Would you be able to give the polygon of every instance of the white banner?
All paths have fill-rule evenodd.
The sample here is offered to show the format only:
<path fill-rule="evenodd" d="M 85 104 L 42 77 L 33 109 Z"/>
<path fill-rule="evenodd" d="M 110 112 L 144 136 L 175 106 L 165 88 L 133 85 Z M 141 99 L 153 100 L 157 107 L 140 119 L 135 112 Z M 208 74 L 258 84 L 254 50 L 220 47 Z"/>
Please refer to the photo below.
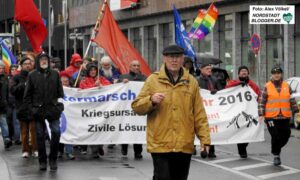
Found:
<path fill-rule="evenodd" d="M 73 88 L 64 88 L 65 96 L 63 100 L 65 109 L 61 117 L 61 142 L 67 144 L 134 144 L 146 144 L 146 116 L 139 116 L 132 111 L 131 107 L 131 103 L 138 95 L 143 85 L 143 82 L 130 82 L 126 84 L 121 83 L 103 87 L 100 89 L 93 89 L 81 90 Z M 255 94 L 250 88 L 236 87 L 220 91 L 215 95 L 211 95 L 208 91 L 202 90 L 201 94 L 203 98 L 205 107 L 207 112 L 211 131 L 212 144 L 227 144 L 245 142 L 255 142 L 264 140 L 263 126 L 257 123 L 257 106 Z"/>
<path fill-rule="evenodd" d="M 260 124 L 258 121 L 258 112 L 257 95 L 251 88 L 247 86 L 242 87 L 240 86 L 239 86 L 219 91 L 215 95 L 211 95 L 209 91 L 202 89 L 201 94 L 205 108 L 209 123 L 212 142 L 212 144 L 227 144 L 249 142 L 253 142 L 264 141 L 264 123 Z"/>

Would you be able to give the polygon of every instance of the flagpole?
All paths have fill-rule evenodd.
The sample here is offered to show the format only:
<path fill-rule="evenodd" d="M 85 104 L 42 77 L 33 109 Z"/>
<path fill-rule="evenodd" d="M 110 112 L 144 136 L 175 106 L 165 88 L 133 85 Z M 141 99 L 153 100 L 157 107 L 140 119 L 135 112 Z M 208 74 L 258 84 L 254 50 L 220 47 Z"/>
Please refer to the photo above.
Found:
<path fill-rule="evenodd" d="M 107 3 L 107 0 L 104 0 L 103 4 L 102 5 L 101 9 L 98 15 L 96 23 L 93 30 L 92 35 L 89 41 L 89 43 L 85 52 L 84 57 L 84 58 L 86 57 L 92 42 L 92 41 L 95 37 L 97 30 L 98 26 L 100 25 L 100 21 L 102 20 L 104 10 Z M 77 74 L 76 80 L 74 84 L 74 86 L 75 88 L 77 84 L 79 79 L 80 74 L 82 70 L 82 66 L 81 64 L 79 71 L 78 76 Z M 98 64 L 98 75 L 97 75 L 99 79 L 100 74 L 99 71 L 99 62 Z"/>

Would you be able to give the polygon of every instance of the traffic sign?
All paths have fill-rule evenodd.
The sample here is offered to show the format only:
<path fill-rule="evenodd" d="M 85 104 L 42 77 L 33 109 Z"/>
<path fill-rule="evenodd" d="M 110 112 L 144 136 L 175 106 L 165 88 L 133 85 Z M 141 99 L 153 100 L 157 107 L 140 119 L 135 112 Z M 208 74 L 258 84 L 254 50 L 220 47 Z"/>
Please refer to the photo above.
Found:
<path fill-rule="evenodd" d="M 251 41 L 251 45 L 253 53 L 256 55 L 257 55 L 261 47 L 261 42 L 259 36 L 257 34 L 253 34 L 250 41 Z"/>

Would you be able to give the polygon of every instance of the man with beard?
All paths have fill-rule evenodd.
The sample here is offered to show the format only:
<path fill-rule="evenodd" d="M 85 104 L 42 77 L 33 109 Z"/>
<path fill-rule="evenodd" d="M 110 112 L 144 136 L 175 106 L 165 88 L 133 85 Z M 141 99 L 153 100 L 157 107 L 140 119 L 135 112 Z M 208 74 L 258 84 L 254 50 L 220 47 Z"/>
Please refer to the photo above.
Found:
<path fill-rule="evenodd" d="M 101 58 L 100 65 L 101 63 L 100 75 L 103 76 L 111 82 L 112 84 L 118 82 L 120 75 L 120 74 L 119 70 L 112 65 L 112 62 L 110 57 L 109 56 L 105 56 Z"/>
<path fill-rule="evenodd" d="M 47 168 L 47 157 L 45 143 L 45 134 L 46 124 L 45 119 L 47 119 L 51 131 L 50 152 L 49 156 L 48 156 L 50 168 L 53 172 L 57 170 L 57 158 L 60 136 L 60 123 L 59 119 L 62 111 L 63 111 L 63 104 L 58 102 L 58 98 L 63 98 L 64 95 L 62 86 L 58 72 L 50 68 L 50 58 L 46 53 L 42 52 L 36 59 L 36 69 L 29 74 L 25 89 L 24 98 L 24 102 L 30 109 L 36 123 L 37 138 L 40 170 L 44 172 Z"/>
<path fill-rule="evenodd" d="M 12 87 L 11 85 L 10 91 L 15 97 L 16 101 L 17 117 L 20 122 L 21 129 L 22 147 L 22 157 L 24 158 L 28 158 L 29 156 L 30 149 L 29 142 L 31 142 L 32 149 L 31 150 L 33 156 L 38 157 L 36 137 L 35 123 L 32 117 L 28 114 L 30 110 L 27 105 L 23 103 L 23 99 L 25 88 L 26 83 L 29 72 L 33 70 L 33 67 L 30 58 L 25 56 L 21 59 L 20 63 L 21 67 L 21 72 L 12 79 Z"/>
<path fill-rule="evenodd" d="M 238 79 L 234 80 L 233 80 L 230 82 L 228 84 L 225 88 L 228 88 L 240 85 L 245 86 L 245 85 L 249 85 L 252 89 L 257 95 L 258 98 L 260 95 L 260 90 L 258 86 L 251 80 L 250 81 L 249 74 L 249 70 L 247 66 L 240 66 L 238 70 Z M 239 143 L 238 145 L 237 143 L 238 151 L 238 152 L 241 158 L 247 158 L 247 149 L 248 143 Z"/>

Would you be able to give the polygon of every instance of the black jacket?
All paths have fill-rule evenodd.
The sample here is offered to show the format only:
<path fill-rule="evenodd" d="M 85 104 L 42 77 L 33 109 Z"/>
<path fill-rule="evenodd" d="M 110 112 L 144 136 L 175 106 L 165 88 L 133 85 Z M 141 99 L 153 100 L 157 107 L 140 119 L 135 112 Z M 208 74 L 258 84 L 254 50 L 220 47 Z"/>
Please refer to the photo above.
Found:
<path fill-rule="evenodd" d="M 16 103 L 17 117 L 20 121 L 25 121 L 34 119 L 29 115 L 31 115 L 30 113 L 31 109 L 24 103 L 23 104 L 23 99 L 25 88 L 25 86 L 29 72 L 25 71 L 21 71 L 20 74 L 15 75 L 12 79 L 10 90 L 11 94 L 15 96 Z"/>
<path fill-rule="evenodd" d="M 142 74 L 138 74 L 130 71 L 130 73 L 121 75 L 119 79 L 119 82 L 121 82 L 125 79 L 128 79 L 130 81 L 145 81 L 147 77 L 146 76 Z"/>
<path fill-rule="evenodd" d="M 8 79 L 6 75 L 4 74 L 0 74 L 0 114 L 5 114 L 7 109 L 8 101 Z"/>
<path fill-rule="evenodd" d="M 63 110 L 63 104 L 57 102 L 58 98 L 63 98 L 64 94 L 63 89 L 58 72 L 49 68 L 47 69 L 41 69 L 39 66 L 39 58 L 37 58 L 36 65 L 36 70 L 35 70 L 29 74 L 25 89 L 24 98 L 24 102 L 27 106 L 31 108 L 33 116 L 37 120 L 42 120 L 46 119 L 52 121 L 50 120 L 55 120 L 59 119 L 60 115 Z"/>
<path fill-rule="evenodd" d="M 200 88 L 212 91 L 213 90 L 209 89 L 208 84 L 208 79 L 210 79 L 213 85 L 214 90 L 217 91 L 224 89 L 222 87 L 222 86 L 216 78 L 212 76 L 207 77 L 207 78 L 203 76 L 202 75 L 201 73 L 199 77 L 197 77 L 198 83 L 200 87 Z"/>

